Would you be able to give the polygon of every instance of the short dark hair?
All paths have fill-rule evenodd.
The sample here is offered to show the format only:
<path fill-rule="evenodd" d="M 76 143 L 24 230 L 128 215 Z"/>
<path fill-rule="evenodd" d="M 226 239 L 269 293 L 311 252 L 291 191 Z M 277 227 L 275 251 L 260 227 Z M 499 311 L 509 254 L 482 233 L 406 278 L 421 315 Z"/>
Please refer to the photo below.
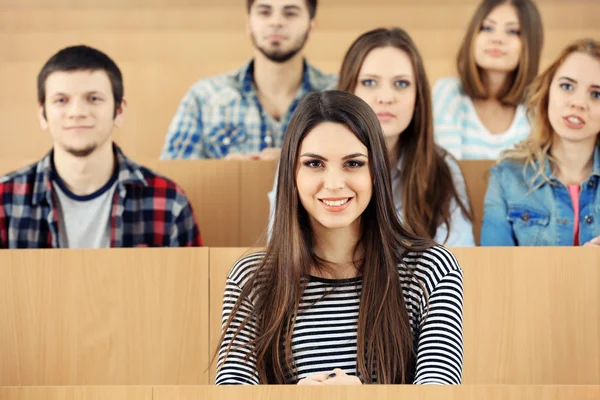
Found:
<path fill-rule="evenodd" d="M 45 64 L 38 75 L 37 81 L 38 101 L 39 105 L 44 106 L 46 97 L 45 83 L 49 75 L 58 71 L 94 71 L 101 70 L 106 72 L 110 80 L 114 99 L 115 115 L 122 102 L 124 90 L 122 75 L 120 70 L 114 61 L 104 53 L 89 46 L 79 45 L 62 49 L 50 58 Z"/>
<path fill-rule="evenodd" d="M 317 6 L 317 0 L 305 0 L 306 5 L 308 9 L 310 18 L 311 20 L 315 18 L 316 14 Z M 256 0 L 247 0 L 247 11 L 250 12 L 250 10 L 255 1 Z"/>

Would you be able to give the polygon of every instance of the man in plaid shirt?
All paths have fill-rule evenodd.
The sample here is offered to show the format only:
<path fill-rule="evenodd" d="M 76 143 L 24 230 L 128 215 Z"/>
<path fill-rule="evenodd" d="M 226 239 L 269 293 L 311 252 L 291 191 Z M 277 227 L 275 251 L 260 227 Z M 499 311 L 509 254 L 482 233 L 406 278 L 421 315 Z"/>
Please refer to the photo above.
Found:
<path fill-rule="evenodd" d="M 0 248 L 76 248 L 201 246 L 200 236 L 189 201 L 179 186 L 128 159 L 112 141 L 112 128 L 121 126 L 126 103 L 123 97 L 122 75 L 116 64 L 103 52 L 84 46 L 76 46 L 62 49 L 44 65 L 38 77 L 39 120 L 43 129 L 48 130 L 53 140 L 53 148 L 41 161 L 0 178 Z"/>
<path fill-rule="evenodd" d="M 230 159 L 274 159 L 278 158 L 285 130 L 300 100 L 310 92 L 332 88 L 338 79 L 333 75 L 324 73 L 313 67 L 304 59 L 302 51 L 315 25 L 317 0 L 247 0 L 248 22 L 247 28 L 254 48 L 252 60 L 248 62 L 239 70 L 213 77 L 202 79 L 194 84 L 183 99 L 169 127 L 161 158 L 168 159 L 223 158 Z"/>

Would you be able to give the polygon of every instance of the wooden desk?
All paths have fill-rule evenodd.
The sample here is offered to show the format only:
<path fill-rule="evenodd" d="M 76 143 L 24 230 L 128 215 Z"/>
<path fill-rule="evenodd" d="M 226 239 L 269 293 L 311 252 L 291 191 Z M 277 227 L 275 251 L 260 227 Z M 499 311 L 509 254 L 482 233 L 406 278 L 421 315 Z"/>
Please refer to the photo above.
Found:
<path fill-rule="evenodd" d="M 0 355 L 0 385 L 97 385 L 208 384 L 208 363 L 208 248 L 178 248 L 172 249 L 33 250 L 0 250 Z"/>
<path fill-rule="evenodd" d="M 299 387 L 295 386 L 218 387 L 214 386 L 166 386 L 114 387 L 0 387 L 0 398 L 4 400 L 213 400 L 263 400 L 267 399 L 304 400 L 397 400 L 401 399 L 420 400 L 597 400 L 600 396 L 600 386 L 471 386 L 467 385 L 455 386 L 425 386 L 398 385 L 394 386 Z"/>
<path fill-rule="evenodd" d="M 470 386 L 466 385 L 456 386 L 429 386 L 397 385 L 395 386 L 375 386 L 317 387 L 275 386 L 243 387 L 220 387 L 212 386 L 196 387 L 162 388 L 157 386 L 154 390 L 154 400 L 232 400 L 236 399 L 253 400 L 275 399 L 296 400 L 304 399 L 317 400 L 398 400 L 402 399 L 421 400 L 597 400 L 600 396 L 600 386 Z"/>

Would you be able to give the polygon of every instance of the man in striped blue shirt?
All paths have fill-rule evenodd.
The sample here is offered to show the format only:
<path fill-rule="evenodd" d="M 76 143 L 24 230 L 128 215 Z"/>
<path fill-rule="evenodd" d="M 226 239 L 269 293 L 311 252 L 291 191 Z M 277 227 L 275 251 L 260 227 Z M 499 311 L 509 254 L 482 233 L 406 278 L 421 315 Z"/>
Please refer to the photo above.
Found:
<path fill-rule="evenodd" d="M 161 159 L 227 158 L 244 159 L 270 159 L 277 158 L 289 120 L 300 100 L 311 91 L 319 91 L 334 87 L 336 83 L 336 76 L 323 73 L 307 63 L 301 53 L 315 24 L 317 0 L 247 0 L 248 16 L 248 31 L 254 47 L 254 58 L 243 66 L 240 70 L 201 80 L 194 84 L 183 99 L 169 127 Z"/>

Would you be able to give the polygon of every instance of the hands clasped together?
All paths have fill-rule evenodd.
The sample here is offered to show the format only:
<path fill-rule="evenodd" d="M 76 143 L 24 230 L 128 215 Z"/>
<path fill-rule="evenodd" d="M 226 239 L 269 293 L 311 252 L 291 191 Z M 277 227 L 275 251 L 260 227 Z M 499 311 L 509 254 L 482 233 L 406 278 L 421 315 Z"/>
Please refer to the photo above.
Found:
<path fill-rule="evenodd" d="M 362 385 L 362 383 L 358 377 L 350 375 L 348 375 L 338 368 L 336 368 L 330 373 L 327 372 L 314 374 L 302 379 L 298 383 L 298 385 L 328 385 L 332 386 L 337 385 Z"/>

